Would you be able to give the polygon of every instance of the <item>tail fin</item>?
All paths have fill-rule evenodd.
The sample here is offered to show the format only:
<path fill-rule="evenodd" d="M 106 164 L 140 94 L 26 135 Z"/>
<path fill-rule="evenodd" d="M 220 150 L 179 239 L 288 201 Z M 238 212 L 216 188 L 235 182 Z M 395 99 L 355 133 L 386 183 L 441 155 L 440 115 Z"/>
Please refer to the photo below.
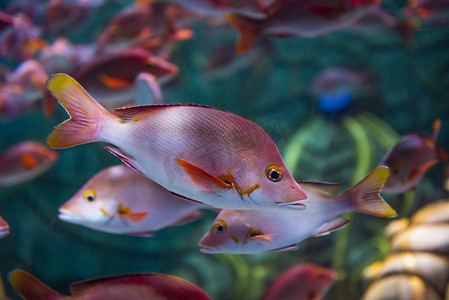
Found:
<path fill-rule="evenodd" d="M 353 201 L 354 210 L 363 213 L 383 217 L 394 217 L 398 215 L 395 210 L 387 204 L 379 194 L 389 175 L 389 168 L 384 166 L 380 166 L 367 175 L 366 177 L 348 190 L 347 192 L 351 194 Z"/>
<path fill-rule="evenodd" d="M 241 53 L 245 52 L 258 40 L 262 33 L 261 30 L 260 21 L 251 19 L 237 14 L 230 13 L 226 15 L 227 21 L 233 26 L 239 30 L 240 34 L 237 43 L 236 52 Z"/>
<path fill-rule="evenodd" d="M 39 300 L 43 299 L 50 300 L 64 299 L 65 297 L 47 286 L 30 274 L 22 270 L 17 269 L 9 273 L 9 280 L 14 289 L 26 300 Z"/>
<path fill-rule="evenodd" d="M 87 93 L 78 82 L 68 75 L 60 73 L 52 76 L 48 82 L 47 87 L 59 101 L 61 105 L 65 108 L 71 118 L 58 125 L 47 138 L 47 144 L 53 148 L 66 148 L 81 144 L 97 141 L 101 126 L 106 116 L 110 114 Z"/>

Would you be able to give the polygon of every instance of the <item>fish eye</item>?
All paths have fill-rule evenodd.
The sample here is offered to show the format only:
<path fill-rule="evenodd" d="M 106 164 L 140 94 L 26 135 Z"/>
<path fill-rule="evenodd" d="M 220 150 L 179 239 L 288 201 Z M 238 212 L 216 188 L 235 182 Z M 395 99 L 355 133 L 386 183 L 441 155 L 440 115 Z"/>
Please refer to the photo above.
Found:
<path fill-rule="evenodd" d="M 225 221 L 219 221 L 214 225 L 214 229 L 215 233 L 220 234 L 221 234 L 225 233 L 227 229 L 227 225 Z"/>
<path fill-rule="evenodd" d="M 274 182 L 280 181 L 283 178 L 284 174 L 282 168 L 276 165 L 271 165 L 267 167 L 266 171 L 266 175 L 268 179 Z"/>
<path fill-rule="evenodd" d="M 90 202 L 93 202 L 96 198 L 96 192 L 93 190 L 89 189 L 88 191 L 87 189 L 83 195 L 83 197 L 86 201 Z"/>

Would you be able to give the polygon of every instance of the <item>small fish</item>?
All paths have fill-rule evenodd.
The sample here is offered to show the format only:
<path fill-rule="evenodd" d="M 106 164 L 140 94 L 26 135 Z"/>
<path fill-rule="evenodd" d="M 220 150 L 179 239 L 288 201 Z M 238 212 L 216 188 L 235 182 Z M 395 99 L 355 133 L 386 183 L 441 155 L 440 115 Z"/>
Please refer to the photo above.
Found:
<path fill-rule="evenodd" d="M 411 225 L 405 230 L 394 235 L 391 241 L 391 249 L 394 251 L 422 251 L 444 253 L 449 253 L 449 223 L 432 223 L 430 224 L 421 224 Z"/>
<path fill-rule="evenodd" d="M 109 110 L 122 106 L 130 104 L 135 98 L 135 90 L 134 85 L 137 75 L 143 72 L 148 73 L 156 78 L 158 84 L 162 84 L 174 78 L 178 73 L 178 67 L 163 59 L 143 49 L 138 48 L 134 48 L 117 52 L 101 55 L 93 59 L 78 69 L 75 73 L 75 78 L 97 99 Z"/>
<path fill-rule="evenodd" d="M 260 253 L 270 251 L 286 251 L 299 249 L 297 244 L 307 238 L 315 236 L 325 235 L 346 225 L 349 221 L 344 218 L 334 218 L 344 212 L 354 211 L 384 217 L 394 217 L 397 213 L 378 195 L 389 174 L 388 167 L 378 167 L 369 174 L 361 181 L 343 193 L 336 195 L 331 194 L 338 188 L 339 184 L 331 184 L 307 182 L 299 182 L 309 197 L 304 210 L 300 211 L 277 209 L 262 209 L 249 211 L 237 210 L 222 210 L 218 215 L 209 230 L 198 244 L 202 247 L 200 251 L 206 253 L 224 253 L 243 254 Z"/>
<path fill-rule="evenodd" d="M 403 193 L 412 190 L 420 181 L 427 170 L 438 162 L 446 160 L 448 155 L 443 149 L 436 144 L 441 122 L 438 118 L 433 124 L 433 135 L 418 134 L 414 133 L 403 136 L 385 155 L 379 164 L 387 166 L 391 169 L 391 174 L 384 187 L 383 191 L 390 193 Z"/>
<path fill-rule="evenodd" d="M 331 33 L 350 26 L 355 22 L 367 14 L 378 5 L 378 1 L 374 0 L 350 1 L 341 0 L 337 1 L 320 1 L 312 0 L 308 1 L 300 0 L 292 0 L 288 1 L 281 1 L 267 12 L 267 18 L 259 19 L 252 18 L 235 13 L 231 13 L 226 16 L 228 22 L 239 30 L 240 35 L 237 42 L 237 52 L 241 53 L 247 50 L 263 35 L 267 35 L 279 37 L 315 37 Z"/>
<path fill-rule="evenodd" d="M 27 182 L 32 180 L 48 170 L 58 159 L 58 153 L 42 144 L 34 141 L 25 141 L 14 145 L 0 155 L 0 187 L 12 186 Z"/>
<path fill-rule="evenodd" d="M 212 300 L 201 288 L 181 278 L 170 275 L 151 273 L 129 274 L 125 275 L 93 279 L 70 284 L 70 291 L 72 296 L 66 296 L 61 294 L 45 285 L 32 275 L 22 270 L 18 269 L 9 273 L 9 280 L 14 289 L 26 300 L 37 299 L 50 299 L 54 300 L 73 299 L 86 300 L 103 299 L 126 300 L 132 299 L 151 300 Z"/>
<path fill-rule="evenodd" d="M 47 139 L 47 144 L 53 148 L 64 148 L 97 141 L 109 142 L 121 148 L 105 147 L 128 165 L 177 195 L 218 208 L 241 209 L 258 209 L 264 206 L 275 206 L 299 209 L 303 206 L 300 202 L 307 199 L 306 195 L 290 174 L 283 161 L 275 144 L 262 128 L 250 121 L 234 114 L 214 108 L 197 105 L 158 105 L 121 108 L 115 110 L 116 115 L 109 113 L 102 107 L 72 78 L 65 74 L 58 74 L 49 79 L 48 88 L 66 109 L 71 118 L 56 127 Z"/>
<path fill-rule="evenodd" d="M 419 276 L 427 282 L 431 283 L 439 293 L 443 294 L 449 281 L 449 259 L 442 255 L 425 252 L 400 252 L 390 254 L 385 260 L 384 262 L 378 262 L 373 265 L 368 267 L 364 272 L 365 280 L 373 281 L 394 274 L 411 274 Z"/>
<path fill-rule="evenodd" d="M 401 274 L 396 274 L 394 275 L 383 278 L 369 286 L 367 290 L 361 298 L 361 300 L 385 300 L 389 299 L 400 300 L 441 300 L 441 298 L 433 288 L 421 278 L 415 275 Z"/>
<path fill-rule="evenodd" d="M 330 269 L 325 268 L 312 264 L 308 264 L 302 263 L 289 268 L 276 278 L 271 284 L 260 300 L 321 300 L 337 279 L 337 272 Z"/>
<path fill-rule="evenodd" d="M 84 226 L 96 230 L 119 234 L 125 234 L 137 236 L 150 236 L 156 231 L 168 226 L 184 224 L 203 216 L 198 209 L 206 206 L 181 199 L 144 176 L 125 165 L 117 165 L 103 170 L 94 176 L 72 197 L 59 208 L 59 218 L 64 221 Z"/>
<path fill-rule="evenodd" d="M 7 222 L 0 216 L 0 238 L 2 238 L 8 235 L 9 235 L 9 226 Z"/>

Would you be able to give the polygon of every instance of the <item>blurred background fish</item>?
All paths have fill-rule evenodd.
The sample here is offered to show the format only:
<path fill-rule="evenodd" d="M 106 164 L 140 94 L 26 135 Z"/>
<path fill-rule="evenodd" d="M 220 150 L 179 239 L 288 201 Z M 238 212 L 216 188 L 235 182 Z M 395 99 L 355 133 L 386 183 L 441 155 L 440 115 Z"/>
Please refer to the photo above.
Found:
<path fill-rule="evenodd" d="M 309 299 L 318 300 L 322 299 L 337 279 L 338 276 L 336 272 L 332 270 L 312 264 L 303 263 L 293 266 L 286 270 L 275 279 L 267 289 L 260 300 L 311 300 Z"/>
<path fill-rule="evenodd" d="M 178 277 L 164 274 L 136 274 L 122 275 L 113 277 L 99 278 L 70 284 L 71 297 L 63 295 L 50 288 L 28 273 L 22 270 L 16 270 L 9 273 L 9 280 L 13 287 L 25 300 L 38 299 L 110 299 L 123 300 L 132 298 L 135 299 L 145 299 L 152 300 L 156 299 L 171 300 L 209 300 L 211 299 L 205 292 L 195 285 Z"/>
<path fill-rule="evenodd" d="M 206 206 L 197 203 L 184 200 L 174 195 L 154 182 L 125 165 L 118 165 L 102 170 L 91 178 L 78 192 L 59 208 L 59 219 L 67 222 L 81 225 L 96 230 L 119 234 L 126 234 L 136 236 L 152 236 L 154 232 L 168 226 L 181 225 L 196 220 L 202 216 L 200 209 Z"/>
<path fill-rule="evenodd" d="M 9 233 L 9 226 L 7 222 L 0 216 L 0 238 L 2 238 L 8 235 Z M 0 298 L 1 300 L 1 296 Z"/>
<path fill-rule="evenodd" d="M 51 167 L 55 164 L 58 159 L 58 153 L 55 151 L 38 142 L 30 141 L 23 141 L 12 146 L 5 151 L 0 156 L 0 187 L 5 187 L 17 185 L 32 180 L 48 170 Z"/>
<path fill-rule="evenodd" d="M 433 129 L 433 135 L 426 135 L 413 133 L 403 136 L 397 143 L 397 144 L 386 153 L 380 164 L 388 166 L 391 170 L 391 175 L 385 184 L 384 191 L 391 193 L 402 193 L 411 190 L 417 185 L 424 175 L 427 170 L 438 162 L 447 160 L 447 154 L 436 142 L 440 130 L 441 120 L 434 120 Z"/>

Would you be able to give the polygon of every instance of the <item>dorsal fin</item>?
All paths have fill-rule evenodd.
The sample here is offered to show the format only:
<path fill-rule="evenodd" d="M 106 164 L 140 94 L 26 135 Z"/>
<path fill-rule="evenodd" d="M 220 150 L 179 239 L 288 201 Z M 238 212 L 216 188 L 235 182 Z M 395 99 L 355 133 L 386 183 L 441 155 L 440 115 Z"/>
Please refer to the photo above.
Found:
<path fill-rule="evenodd" d="M 132 121 L 136 121 L 147 115 L 163 109 L 166 109 L 178 106 L 183 106 L 200 107 L 214 109 L 221 111 L 220 109 L 208 106 L 196 104 L 157 104 L 153 105 L 144 105 L 116 108 L 115 111 L 116 114 L 122 121 L 127 122 Z"/>
<path fill-rule="evenodd" d="M 331 182 L 323 182 L 303 181 L 297 181 L 301 188 L 305 189 L 306 194 L 308 190 L 317 193 L 328 196 L 334 195 L 337 191 L 339 189 L 340 185 L 339 183 Z"/>

